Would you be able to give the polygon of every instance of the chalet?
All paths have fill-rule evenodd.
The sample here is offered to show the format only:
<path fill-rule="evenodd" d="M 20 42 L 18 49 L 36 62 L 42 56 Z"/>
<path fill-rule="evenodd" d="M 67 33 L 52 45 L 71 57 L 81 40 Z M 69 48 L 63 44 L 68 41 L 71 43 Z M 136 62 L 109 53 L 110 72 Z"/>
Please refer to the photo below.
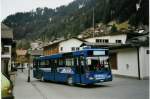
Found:
<path fill-rule="evenodd" d="M 59 53 L 59 43 L 63 40 L 56 40 L 58 41 L 54 41 L 49 43 L 44 46 L 43 47 L 43 54 L 44 56 L 49 55 L 55 54 Z"/>
<path fill-rule="evenodd" d="M 69 39 L 63 40 L 63 41 L 59 43 L 59 51 L 60 53 L 69 52 L 81 50 L 81 48 L 80 47 L 83 42 L 86 42 L 84 40 L 77 38 L 74 37 Z"/>
<path fill-rule="evenodd" d="M 30 44 L 31 48 L 29 49 L 34 50 L 42 50 L 43 42 L 39 40 L 38 40 L 34 42 L 33 42 Z"/>
<path fill-rule="evenodd" d="M 129 39 L 136 36 L 140 36 L 142 34 L 136 33 L 112 33 L 108 34 L 103 34 L 97 37 L 90 38 L 86 38 L 85 41 L 89 42 L 98 43 L 114 43 L 125 44 L 127 39 Z"/>
<path fill-rule="evenodd" d="M 80 48 L 81 44 L 85 41 L 84 40 L 77 38 L 74 37 L 69 39 L 63 40 L 65 39 L 61 40 L 55 41 L 43 47 L 44 56 L 45 55 L 50 55 L 60 53 L 70 52 L 80 50 Z"/>
<path fill-rule="evenodd" d="M 1 46 L 2 50 L 1 55 L 1 72 L 7 75 L 8 77 L 9 75 L 9 74 L 11 71 L 12 55 L 12 48 L 14 48 L 15 43 L 13 39 L 13 33 L 12 29 L 11 29 L 5 25 L 3 24 L 1 24 Z"/>
<path fill-rule="evenodd" d="M 18 64 L 18 66 L 20 65 L 24 65 L 23 64 L 28 62 L 27 55 L 27 50 L 19 49 L 17 49 L 16 52 L 17 55 L 16 60 L 16 64 Z"/>
<path fill-rule="evenodd" d="M 32 47 L 28 49 L 28 54 L 30 54 L 30 62 L 34 61 L 33 60 L 33 58 L 38 57 L 43 55 L 43 42 L 39 41 L 35 41 L 37 42 L 33 42 L 29 45 Z"/>

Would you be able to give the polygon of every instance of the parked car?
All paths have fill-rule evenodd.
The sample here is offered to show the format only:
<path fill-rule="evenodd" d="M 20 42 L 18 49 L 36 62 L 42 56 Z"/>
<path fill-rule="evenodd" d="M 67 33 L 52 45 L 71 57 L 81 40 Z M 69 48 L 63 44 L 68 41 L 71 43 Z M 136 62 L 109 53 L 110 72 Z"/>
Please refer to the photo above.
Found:
<path fill-rule="evenodd" d="M 13 92 L 13 86 L 11 81 L 5 76 L 1 73 L 1 96 L 2 98 L 0 99 L 14 99 Z"/>

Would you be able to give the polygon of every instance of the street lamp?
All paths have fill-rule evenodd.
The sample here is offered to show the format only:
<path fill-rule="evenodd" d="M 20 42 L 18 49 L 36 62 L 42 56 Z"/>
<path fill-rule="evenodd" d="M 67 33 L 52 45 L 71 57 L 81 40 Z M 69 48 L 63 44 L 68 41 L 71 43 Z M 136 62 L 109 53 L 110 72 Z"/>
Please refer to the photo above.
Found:
<path fill-rule="evenodd" d="M 31 50 L 28 50 L 28 54 L 27 52 L 26 57 L 28 64 L 27 62 L 28 71 L 28 75 L 27 82 L 30 82 L 30 58 Z"/>
<path fill-rule="evenodd" d="M 28 70 L 28 77 L 27 82 L 30 82 L 30 64 L 27 64 Z"/>

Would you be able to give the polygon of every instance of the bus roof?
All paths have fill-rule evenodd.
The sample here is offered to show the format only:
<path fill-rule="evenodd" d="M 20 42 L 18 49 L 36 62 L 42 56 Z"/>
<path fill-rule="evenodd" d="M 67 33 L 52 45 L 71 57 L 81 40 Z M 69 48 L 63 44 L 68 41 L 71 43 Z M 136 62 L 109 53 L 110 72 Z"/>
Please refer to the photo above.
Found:
<path fill-rule="evenodd" d="M 69 55 L 76 56 L 81 56 L 79 55 L 83 56 L 86 55 L 88 51 L 100 51 L 109 50 L 105 48 L 106 49 L 102 48 L 100 49 L 84 49 L 79 51 L 71 52 L 63 53 L 55 54 L 47 56 L 41 56 L 35 59 L 38 60 L 45 60 L 52 59 L 63 58 L 61 57 Z"/>
<path fill-rule="evenodd" d="M 41 60 L 54 59 L 63 57 L 62 56 L 62 54 L 53 54 L 55 55 L 43 56 L 42 56 L 37 59 Z"/>
<path fill-rule="evenodd" d="M 82 51 L 87 50 L 85 51 L 92 50 L 109 50 L 106 48 L 100 48 L 98 49 L 94 48 L 92 49 L 84 49 L 80 51 Z"/>
<path fill-rule="evenodd" d="M 109 50 L 105 48 L 106 49 L 102 48 L 100 49 L 85 49 L 78 51 L 73 52 L 74 57 L 75 56 L 78 56 L 82 55 L 80 56 L 84 55 L 82 56 L 87 55 L 88 50 L 89 51 L 100 51 Z"/>

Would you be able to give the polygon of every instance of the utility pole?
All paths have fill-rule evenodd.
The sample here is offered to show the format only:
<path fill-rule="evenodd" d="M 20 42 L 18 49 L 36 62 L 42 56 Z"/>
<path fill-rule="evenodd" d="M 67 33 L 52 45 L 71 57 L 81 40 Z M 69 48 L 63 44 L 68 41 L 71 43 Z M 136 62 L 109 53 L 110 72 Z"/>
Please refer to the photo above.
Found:
<path fill-rule="evenodd" d="M 22 73 L 23 71 L 23 67 L 24 69 L 23 64 L 23 63 L 21 63 Z"/>
<path fill-rule="evenodd" d="M 137 47 L 137 55 L 138 67 L 138 79 L 141 80 L 141 75 L 140 62 L 140 58 L 139 51 L 139 47 L 137 45 L 136 49 Z"/>
<path fill-rule="evenodd" d="M 138 11 L 140 7 L 141 1 L 141 0 L 136 4 L 136 10 Z"/>
<path fill-rule="evenodd" d="M 30 68 L 31 70 L 30 61 L 30 54 L 27 54 L 28 62 L 27 66 L 28 68 L 28 77 L 27 82 L 30 82 Z"/>
<path fill-rule="evenodd" d="M 28 62 L 27 66 L 28 64 L 27 68 L 28 66 L 28 77 L 27 82 L 30 82 L 30 64 Z"/>
<path fill-rule="evenodd" d="M 95 37 L 95 18 L 94 7 L 93 8 L 93 37 Z"/>

